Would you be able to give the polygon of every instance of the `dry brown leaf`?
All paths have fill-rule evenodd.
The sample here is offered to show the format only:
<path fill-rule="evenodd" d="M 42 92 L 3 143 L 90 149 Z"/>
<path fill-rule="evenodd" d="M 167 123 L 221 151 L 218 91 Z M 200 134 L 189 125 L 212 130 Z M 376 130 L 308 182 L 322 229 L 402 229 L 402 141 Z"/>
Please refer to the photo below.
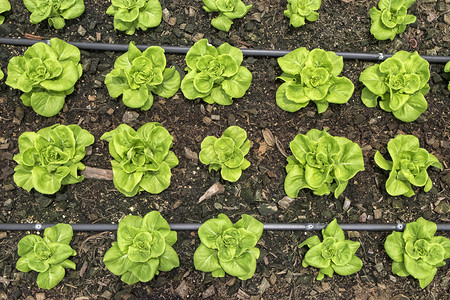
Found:
<path fill-rule="evenodd" d="M 278 138 L 275 137 L 276 145 L 281 154 L 287 158 L 288 156 L 284 149 L 283 148 L 280 141 L 279 142 Z"/>
<path fill-rule="evenodd" d="M 260 156 L 264 155 L 267 150 L 267 146 L 268 147 L 266 143 L 265 142 L 261 142 L 259 147 L 257 151 L 257 154 Z"/>
<path fill-rule="evenodd" d="M 200 203 L 205 200 L 210 198 L 215 195 L 224 193 L 225 190 L 223 185 L 219 182 L 216 182 L 200 197 L 197 203 Z"/>
<path fill-rule="evenodd" d="M 264 139 L 267 145 L 271 146 L 275 145 L 275 139 L 270 129 L 263 129 L 262 132 Z"/>

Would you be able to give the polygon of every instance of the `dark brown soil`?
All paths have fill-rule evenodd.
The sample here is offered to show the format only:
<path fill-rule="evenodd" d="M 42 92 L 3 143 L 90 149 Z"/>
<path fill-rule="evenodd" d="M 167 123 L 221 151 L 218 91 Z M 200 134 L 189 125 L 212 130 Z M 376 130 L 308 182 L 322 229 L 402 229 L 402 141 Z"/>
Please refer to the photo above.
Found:
<path fill-rule="evenodd" d="M 141 194 L 129 199 L 115 190 L 112 181 L 85 180 L 81 183 L 65 187 L 55 195 L 46 196 L 19 188 L 13 183 L 14 155 L 18 153 L 18 136 L 25 131 L 35 131 L 55 123 L 78 124 L 92 133 L 96 140 L 84 162 L 88 166 L 110 168 L 108 145 L 99 139 L 102 134 L 119 126 L 127 109 L 119 99 L 111 99 L 103 82 L 120 53 L 82 51 L 82 62 L 85 71 L 61 113 L 51 118 L 41 117 L 20 102 L 20 92 L 0 83 L 0 222 L 7 223 L 115 223 L 130 213 L 142 215 L 157 209 L 169 222 L 180 223 L 202 222 L 223 212 L 235 221 L 245 212 L 264 222 L 328 222 L 335 218 L 341 223 L 365 222 L 372 223 L 410 222 L 422 216 L 437 223 L 449 222 L 450 106 L 449 93 L 442 65 L 431 65 L 431 92 L 427 94 L 428 110 L 414 123 L 404 123 L 378 108 L 366 108 L 360 100 L 362 85 L 358 80 L 360 72 L 372 63 L 346 60 L 343 74 L 355 84 L 355 93 L 346 105 L 331 105 L 325 113 L 318 115 L 313 103 L 296 113 L 283 112 L 275 103 L 275 92 L 280 83 L 275 78 L 282 73 L 275 59 L 246 57 L 243 64 L 253 73 L 253 83 L 245 96 L 226 107 L 188 100 L 179 92 L 171 99 L 159 98 L 148 112 L 136 111 L 140 116 L 129 125 L 136 128 L 150 121 L 160 121 L 174 136 L 174 150 L 181 163 L 172 170 L 172 185 L 159 195 Z M 357 254 L 364 262 L 363 269 L 355 275 L 314 280 L 317 270 L 300 266 L 304 251 L 296 248 L 311 232 L 264 232 L 259 244 L 261 254 L 254 277 L 244 282 L 228 276 L 218 279 L 193 269 L 192 256 L 199 242 L 196 232 L 179 232 L 175 249 L 180 255 L 180 267 L 170 272 L 160 274 L 154 281 L 127 286 L 105 268 L 101 258 L 115 239 L 115 232 L 77 233 L 71 243 L 78 253 L 74 259 L 78 269 L 68 271 L 65 279 L 51 291 L 36 288 L 36 272 L 22 273 L 16 270 L 17 244 L 26 232 L 0 232 L 0 299 L 176 299 L 182 297 L 197 299 L 209 296 L 213 299 L 331 299 L 340 298 L 365 299 L 445 299 L 450 297 L 449 288 L 450 269 L 446 266 L 440 268 L 432 283 L 422 291 L 417 280 L 392 276 L 390 260 L 382 247 L 388 232 L 352 232 L 349 238 L 362 242 Z M 244 19 L 235 21 L 229 33 L 219 32 L 210 26 L 211 15 L 201 9 L 202 1 L 161 0 L 162 7 L 170 11 L 169 19 L 156 28 L 130 36 L 113 30 L 112 17 L 105 14 L 110 1 L 86 0 L 86 11 L 79 19 L 69 21 L 63 30 L 50 29 L 45 22 L 35 26 L 29 22 L 29 13 L 20 0 L 10 0 L 13 8 L 0 28 L 0 37 L 23 38 L 27 33 L 46 38 L 58 37 L 67 41 L 91 41 L 156 45 L 190 45 L 204 36 L 217 46 L 226 41 L 236 47 L 271 49 L 319 48 L 336 51 L 387 53 L 404 50 L 430 55 L 450 55 L 448 14 L 450 7 L 449 1 L 418 1 L 409 11 L 419 19 L 393 41 L 376 41 L 370 34 L 369 10 L 377 1 L 323 0 L 319 20 L 297 29 L 288 26 L 289 20 L 283 16 L 286 0 L 246 0 L 255 6 Z M 297 133 L 304 133 L 313 128 L 327 128 L 332 135 L 347 137 L 362 146 L 366 170 L 356 174 L 339 200 L 330 195 L 319 197 L 304 189 L 287 209 L 277 204 L 285 195 L 283 187 L 286 161 L 283 151 L 289 154 L 289 143 Z M 429 169 L 434 186 L 428 194 L 417 188 L 412 198 L 388 196 L 384 187 L 388 174 L 377 167 L 373 159 L 376 149 L 385 154 L 387 142 L 399 133 L 414 134 L 425 148 L 443 163 L 444 171 Z M 248 159 L 253 163 L 236 183 L 223 182 L 218 173 L 208 173 L 207 167 L 186 157 L 185 148 L 199 153 L 201 140 L 208 135 L 219 136 L 229 125 L 237 125 L 247 130 L 252 146 Z M 8 59 L 24 53 L 26 48 L 0 45 L 0 66 L 5 72 Z M 225 193 L 197 204 L 199 197 L 217 180 L 225 186 Z M 167 55 L 168 65 L 175 65 L 182 73 L 186 65 L 183 56 Z M 262 135 L 262 129 L 269 129 L 278 140 L 278 146 L 267 146 Z M 350 208 L 344 212 L 343 205 L 346 199 L 351 202 Z"/>

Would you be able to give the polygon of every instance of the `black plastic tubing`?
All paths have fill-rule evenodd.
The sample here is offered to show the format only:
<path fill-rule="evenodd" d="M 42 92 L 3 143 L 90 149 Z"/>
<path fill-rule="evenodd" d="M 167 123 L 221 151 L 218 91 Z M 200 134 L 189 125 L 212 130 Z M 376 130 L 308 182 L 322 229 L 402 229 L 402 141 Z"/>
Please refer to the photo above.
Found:
<path fill-rule="evenodd" d="M 315 231 L 324 229 L 329 224 L 323 223 L 264 223 L 264 230 L 275 231 Z M 403 231 L 405 227 L 405 224 L 398 223 L 394 224 L 365 224 L 358 223 L 354 224 L 338 224 L 345 231 Z M 44 224 L 34 223 L 24 224 L 2 223 L 0 226 L 0 231 L 41 231 L 47 228 L 56 225 L 54 224 Z M 115 231 L 119 228 L 117 224 L 68 224 L 71 225 L 74 231 Z M 174 224 L 169 224 L 171 229 L 177 231 L 197 231 L 202 224 L 196 223 L 172 223 Z M 450 231 L 450 223 L 445 223 L 441 224 L 437 224 L 437 231 Z"/>
<path fill-rule="evenodd" d="M 73 45 L 80 49 L 86 50 L 103 51 L 119 51 L 124 52 L 128 51 L 128 44 L 113 44 L 89 42 L 67 42 Z M 392 56 L 394 54 L 372 53 L 334 52 L 338 55 L 341 56 L 345 59 L 354 60 L 382 61 Z M 291 51 L 288 50 L 276 50 L 254 49 L 241 49 L 241 50 L 245 56 L 282 57 Z M 0 38 L 0 44 L 4 44 L 20 46 L 30 46 L 36 43 L 41 42 L 49 44 L 49 40 L 18 39 L 16 38 Z M 165 51 L 166 53 L 173 54 L 186 54 L 191 47 L 173 46 L 161 46 Z M 421 57 L 431 63 L 444 64 L 450 61 L 450 56 L 435 56 L 423 55 Z M 142 51 L 151 46 L 145 45 L 136 45 L 136 47 Z"/>

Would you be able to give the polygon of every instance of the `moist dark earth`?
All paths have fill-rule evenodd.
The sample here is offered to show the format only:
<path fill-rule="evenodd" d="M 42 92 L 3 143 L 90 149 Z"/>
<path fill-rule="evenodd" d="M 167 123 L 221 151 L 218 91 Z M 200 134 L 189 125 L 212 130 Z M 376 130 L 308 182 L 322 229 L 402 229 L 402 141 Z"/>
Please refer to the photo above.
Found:
<path fill-rule="evenodd" d="M 245 57 L 243 64 L 254 74 L 252 84 L 246 95 L 229 106 L 208 105 L 198 100 L 186 100 L 180 91 L 170 99 L 157 98 L 150 111 L 130 110 L 118 99 L 111 99 L 103 82 L 105 75 L 112 70 L 114 61 L 121 53 L 111 52 L 82 51 L 83 74 L 61 112 L 50 119 L 40 116 L 20 102 L 20 92 L 0 83 L 0 223 L 115 223 L 128 214 L 143 215 L 156 209 L 171 223 L 200 223 L 223 212 L 235 222 L 245 212 L 264 222 L 276 223 L 329 222 L 335 218 L 341 223 L 382 223 L 411 222 L 422 216 L 437 223 L 449 223 L 450 145 L 450 94 L 447 88 L 448 76 L 443 73 L 443 65 L 431 65 L 430 91 L 426 96 L 429 107 L 416 122 L 404 123 L 379 108 L 366 108 L 360 100 L 362 85 L 358 80 L 360 72 L 374 63 L 347 59 L 342 74 L 355 84 L 355 92 L 347 104 L 332 105 L 325 113 L 318 115 L 314 103 L 295 113 L 284 112 L 275 104 L 275 91 L 281 83 L 275 78 L 282 73 L 275 58 Z M 16 270 L 17 243 L 27 232 L 0 232 L 0 299 L 177 299 L 181 298 L 240 299 L 449 299 L 449 266 L 440 267 L 431 285 L 422 290 L 412 277 L 396 277 L 391 272 L 391 260 L 384 251 L 383 244 L 389 232 L 348 232 L 348 238 L 362 243 L 357 253 L 365 265 L 357 274 L 314 280 L 318 270 L 300 266 L 305 251 L 296 246 L 314 233 L 265 231 L 258 245 L 261 251 L 254 277 L 244 282 L 229 276 L 216 278 L 195 270 L 192 261 L 194 252 L 199 243 L 197 232 L 178 231 L 178 242 L 173 246 L 180 256 L 180 267 L 160 275 L 150 282 L 128 286 L 104 267 L 102 257 L 115 239 L 115 232 L 75 232 L 72 245 L 79 253 L 73 258 L 78 270 L 68 270 L 65 278 L 52 291 L 37 288 L 35 272 L 23 273 Z M 401 50 L 416 51 L 423 55 L 450 55 L 450 2 L 442 0 L 418 0 L 409 11 L 418 19 L 392 41 L 377 41 L 370 34 L 369 10 L 378 1 L 323 0 L 319 20 L 299 28 L 288 27 L 289 20 L 283 16 L 287 0 L 246 0 L 254 6 L 243 19 L 235 21 L 227 34 L 210 26 L 212 15 L 202 10 L 202 1 L 160 1 L 165 12 L 164 19 L 158 27 L 130 36 L 113 30 L 113 18 L 105 13 L 110 1 L 87 0 L 85 13 L 59 30 L 50 29 L 46 22 L 36 25 L 29 23 L 30 14 L 20 0 L 10 0 L 12 8 L 0 30 L 0 37 L 23 38 L 31 35 L 45 39 L 55 37 L 71 41 L 156 45 L 187 46 L 204 37 L 216 46 L 226 42 L 241 48 L 275 49 L 318 48 L 335 51 L 390 53 Z M 78 184 L 66 186 L 50 197 L 16 187 L 13 181 L 14 155 L 18 153 L 18 136 L 25 131 L 35 131 L 53 124 L 78 124 L 96 137 L 83 162 L 90 167 L 111 168 L 107 143 L 98 138 L 125 121 L 136 129 L 149 121 L 159 121 L 174 137 L 174 151 L 181 163 L 172 170 L 171 187 L 157 195 L 143 193 L 129 199 L 118 192 L 111 181 L 87 179 Z M 313 129 L 327 128 L 330 134 L 345 137 L 359 144 L 364 154 L 365 170 L 356 174 L 341 197 L 314 195 L 310 190 L 302 190 L 292 202 L 285 199 L 284 185 L 286 156 L 290 154 L 289 143 L 297 134 Z M 428 172 L 435 185 L 429 193 L 418 187 L 413 197 L 393 197 L 387 194 L 384 185 L 389 174 L 377 167 L 373 159 L 376 150 L 386 153 L 386 143 L 400 133 L 418 136 L 421 145 L 440 160 L 445 170 L 430 168 Z M 207 167 L 187 154 L 186 148 L 198 154 L 202 139 L 209 135 L 220 136 L 229 125 L 237 125 L 245 129 L 253 145 L 247 158 L 252 164 L 235 184 L 223 181 L 217 172 L 209 173 Z M 5 73 L 8 60 L 25 52 L 25 47 L 0 45 L 0 66 Z M 225 186 L 225 192 L 197 204 L 199 197 L 218 180 Z M 176 66 L 183 76 L 186 65 L 183 55 L 168 55 L 166 64 Z M 263 130 L 271 132 L 277 141 L 264 139 Z M 448 233 L 436 232 L 447 237 Z"/>

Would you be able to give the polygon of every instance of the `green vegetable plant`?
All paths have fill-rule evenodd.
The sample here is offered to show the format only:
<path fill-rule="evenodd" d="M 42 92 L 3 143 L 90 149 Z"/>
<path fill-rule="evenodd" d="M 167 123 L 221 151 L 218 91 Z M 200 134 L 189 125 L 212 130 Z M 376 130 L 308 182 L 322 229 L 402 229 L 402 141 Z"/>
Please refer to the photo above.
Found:
<path fill-rule="evenodd" d="M 232 19 L 243 18 L 252 7 L 252 5 L 246 5 L 240 0 L 202 0 L 204 5 L 203 8 L 206 12 L 217 12 L 220 14 L 211 20 L 211 25 L 219 30 L 228 32 L 230 29 L 233 23 Z"/>
<path fill-rule="evenodd" d="M 420 287 L 423 289 L 431 283 L 437 271 L 437 268 L 446 265 L 445 260 L 450 258 L 450 239 L 442 236 L 434 236 L 436 232 L 437 228 L 436 224 L 421 217 L 417 221 L 406 224 L 404 232 L 394 232 L 388 236 L 385 242 L 384 247 L 389 257 L 393 260 L 392 267 L 392 273 L 402 277 L 410 275 L 419 280 Z"/>
<path fill-rule="evenodd" d="M 123 94 L 123 103 L 127 106 L 133 108 L 139 108 L 142 110 L 148 110 L 153 104 L 154 99 L 153 93 L 162 97 L 167 98 L 171 97 L 178 91 L 180 84 L 180 76 L 174 67 L 170 68 L 166 68 L 166 60 L 163 49 L 158 46 L 154 46 L 147 48 L 143 53 L 135 46 L 134 42 L 130 42 L 128 51 L 115 60 L 114 69 L 105 76 L 105 83 L 111 97 L 116 98 Z"/>
<path fill-rule="evenodd" d="M 60 29 L 64 27 L 66 19 L 73 19 L 78 17 L 84 13 L 85 7 L 83 0 L 23 0 L 24 4 L 27 9 L 31 12 L 30 19 L 31 23 L 37 24 L 41 22 L 46 19 L 48 19 L 48 23 L 56 29 Z"/>
<path fill-rule="evenodd" d="M 109 15 L 114 16 L 114 26 L 115 30 L 124 31 L 129 35 L 133 35 L 137 29 L 144 30 L 144 31 L 150 28 L 158 26 L 161 22 L 162 16 L 162 9 L 159 0 L 112 0 L 111 3 L 106 12 Z"/>
<path fill-rule="evenodd" d="M 25 106 L 31 106 L 35 112 L 43 116 L 48 117 L 56 115 L 62 108 L 65 102 L 65 97 L 73 92 L 75 84 L 82 74 L 82 65 L 79 63 L 80 59 L 80 52 L 78 48 L 63 41 L 57 38 L 50 39 L 50 45 L 40 42 L 35 44 L 26 50 L 23 56 L 17 56 L 12 58 L 8 64 L 8 73 L 6 84 L 23 92 L 21 98 Z"/>
<path fill-rule="evenodd" d="M 85 166 L 81 161 L 84 157 L 86 153 L 84 148 L 94 143 L 94 137 L 87 131 L 76 125 L 64 125 L 56 124 L 49 127 L 44 128 L 36 132 L 25 132 L 21 134 L 18 140 L 19 148 L 19 153 L 12 158 L 19 164 L 15 167 L 14 180 L 17 185 L 29 191 L 33 188 L 40 193 L 45 194 L 54 194 L 64 185 L 72 184 L 81 182 L 85 177 L 78 174 L 78 170 L 84 170 Z"/>
<path fill-rule="evenodd" d="M 449 73 L 450 73 L 450 61 L 448 62 L 447 62 L 444 68 L 444 72 Z M 450 92 L 450 81 L 448 85 L 448 89 Z"/>
<path fill-rule="evenodd" d="M 332 136 L 325 131 L 327 130 L 320 131 L 316 129 L 312 129 L 305 134 L 298 134 L 290 143 L 290 148 L 293 154 L 287 158 L 288 163 L 286 167 L 287 175 L 285 179 L 284 186 L 286 194 L 292 198 L 297 197 L 299 190 L 306 188 L 310 189 L 317 195 L 328 195 L 333 192 L 336 199 L 344 191 L 350 179 L 355 176 L 357 172 L 364 170 L 364 162 L 362 152 L 359 145 L 345 138 Z"/>
<path fill-rule="evenodd" d="M 302 27 L 305 23 L 305 19 L 311 22 L 315 21 L 319 18 L 319 14 L 317 11 L 321 5 L 321 0 L 288 0 L 287 8 L 284 12 L 284 15 L 290 19 L 290 24 L 294 27 Z"/>
<path fill-rule="evenodd" d="M 302 266 L 305 267 L 311 266 L 319 269 L 319 273 L 317 276 L 317 280 L 322 280 L 325 275 L 332 277 L 335 272 L 340 275 L 345 276 L 353 274 L 359 271 L 362 267 L 363 263 L 355 254 L 361 244 L 355 241 L 345 240 L 344 232 L 340 227 L 335 219 L 328 224 L 326 228 L 322 230 L 323 241 L 321 242 L 318 236 L 313 236 L 307 239 L 299 245 L 299 249 L 308 245 L 309 249 L 306 253 L 302 262 Z"/>
<path fill-rule="evenodd" d="M 404 122 L 411 122 L 417 119 L 427 108 L 427 102 L 424 96 L 430 89 L 428 82 L 430 75 L 429 64 L 425 59 L 421 58 L 417 52 L 411 53 L 404 51 L 400 51 L 380 64 L 376 64 L 364 70 L 361 74 L 359 80 L 364 83 L 365 87 L 362 91 L 361 98 L 362 102 L 368 107 L 375 107 L 380 96 L 379 106 L 384 110 L 388 112 L 392 112 L 395 117 Z"/>
<path fill-rule="evenodd" d="M 328 107 L 329 103 L 343 104 L 349 100 L 354 90 L 354 85 L 347 77 L 338 77 L 343 68 L 343 58 L 330 51 L 325 51 L 321 49 L 315 49 L 310 52 L 306 48 L 302 47 L 296 49 L 282 57 L 277 59 L 279 65 L 283 72 L 278 78 L 285 82 L 277 89 L 276 96 L 276 103 L 282 109 L 289 112 L 294 112 L 306 106 L 312 100 L 316 105 L 319 113 L 325 112 Z"/>
<path fill-rule="evenodd" d="M 407 25 L 416 21 L 416 17 L 412 15 L 407 14 L 407 10 L 414 4 L 415 0 L 380 0 L 378 4 L 378 10 L 375 6 L 370 9 L 371 26 L 370 33 L 378 40 L 385 40 L 389 39 L 393 40 L 396 34 L 404 33 Z"/>
<path fill-rule="evenodd" d="M 0 68 L 0 80 L 2 80 L 4 76 L 4 74 L 2 70 Z"/>
<path fill-rule="evenodd" d="M 224 277 L 226 273 L 230 275 L 235 276 L 242 280 L 246 280 L 252 277 L 256 269 L 256 261 L 260 254 L 259 249 L 255 247 L 263 232 L 263 224 L 249 215 L 243 214 L 240 220 L 234 224 L 230 220 L 225 214 L 220 214 L 217 218 L 209 219 L 200 226 L 198 233 L 201 243 L 194 254 L 194 265 L 197 270 L 205 272 L 212 272 L 212 277 Z"/>
<path fill-rule="evenodd" d="M 181 83 L 181 90 L 186 98 L 192 100 L 197 98 L 201 98 L 208 103 L 217 103 L 221 105 L 231 105 L 233 102 L 233 98 L 241 98 L 249 88 L 252 80 L 252 75 L 246 67 L 241 66 L 243 59 L 243 55 L 241 50 L 226 43 L 223 44 L 216 49 L 214 46 L 208 44 L 207 39 L 202 39 L 194 44 L 187 53 L 186 57 L 187 69 L 188 73 L 183 79 Z"/>
<path fill-rule="evenodd" d="M 143 218 L 138 216 L 129 215 L 122 219 L 119 223 L 117 234 L 117 242 L 113 242 L 111 247 L 105 254 L 103 261 L 105 265 L 113 274 L 121 276 L 121 280 L 127 284 L 133 284 L 139 282 L 147 282 L 151 280 L 162 271 L 169 271 L 179 266 L 179 259 L 177 253 L 172 247 L 177 240 L 177 232 L 171 231 L 168 223 L 157 211 L 153 211 L 146 214 Z"/>
<path fill-rule="evenodd" d="M 237 181 L 242 174 L 242 170 L 246 169 L 250 166 L 250 162 L 245 157 L 250 149 L 250 142 L 247 138 L 247 134 L 245 130 L 237 126 L 231 126 L 226 129 L 221 137 L 217 138 L 213 136 L 209 136 L 204 139 L 201 144 L 201 150 L 199 154 L 199 158 L 202 163 L 209 166 L 209 171 L 213 170 L 218 171 L 220 168 L 222 178 L 228 181 L 233 182 Z"/>
<path fill-rule="evenodd" d="M 395 196 L 403 195 L 409 197 L 415 195 L 411 185 L 416 186 L 424 187 L 424 191 L 427 192 L 432 188 L 432 182 L 428 175 L 427 170 L 428 166 L 433 166 L 442 170 L 442 165 L 434 155 L 428 153 L 424 148 L 420 148 L 418 138 L 412 135 L 398 135 L 388 142 L 387 149 L 393 161 L 386 160 L 378 150 L 374 158 L 377 165 L 382 169 L 390 171 L 389 177 L 386 183 L 386 190 L 390 195 Z"/>
<path fill-rule="evenodd" d="M 125 124 L 121 124 L 115 129 L 102 135 L 101 139 L 109 142 L 109 151 L 113 158 L 111 162 L 113 171 L 113 181 L 116 188 L 127 197 L 131 197 L 142 191 L 146 191 L 153 194 L 157 194 L 169 187 L 171 178 L 171 169 L 178 165 L 178 160 L 174 152 L 169 150 L 173 145 L 173 138 L 167 130 L 160 124 L 156 122 L 149 122 L 140 127 L 137 131 Z"/>
<path fill-rule="evenodd" d="M 76 269 L 76 264 L 68 258 L 77 254 L 75 250 L 69 245 L 72 239 L 73 233 L 72 227 L 67 224 L 59 224 L 45 229 L 44 233 L 44 237 L 32 234 L 23 237 L 18 243 L 18 254 L 20 257 L 16 264 L 17 270 L 24 272 L 35 271 L 39 273 L 37 277 L 37 284 L 39 288 L 50 289 L 56 286 L 65 276 L 65 268 Z"/>
<path fill-rule="evenodd" d="M 3 12 L 9 11 L 11 10 L 11 6 L 8 0 L 0 0 L 0 14 L 5 13 Z M 5 17 L 0 15 L 0 25 L 3 24 Z"/>

